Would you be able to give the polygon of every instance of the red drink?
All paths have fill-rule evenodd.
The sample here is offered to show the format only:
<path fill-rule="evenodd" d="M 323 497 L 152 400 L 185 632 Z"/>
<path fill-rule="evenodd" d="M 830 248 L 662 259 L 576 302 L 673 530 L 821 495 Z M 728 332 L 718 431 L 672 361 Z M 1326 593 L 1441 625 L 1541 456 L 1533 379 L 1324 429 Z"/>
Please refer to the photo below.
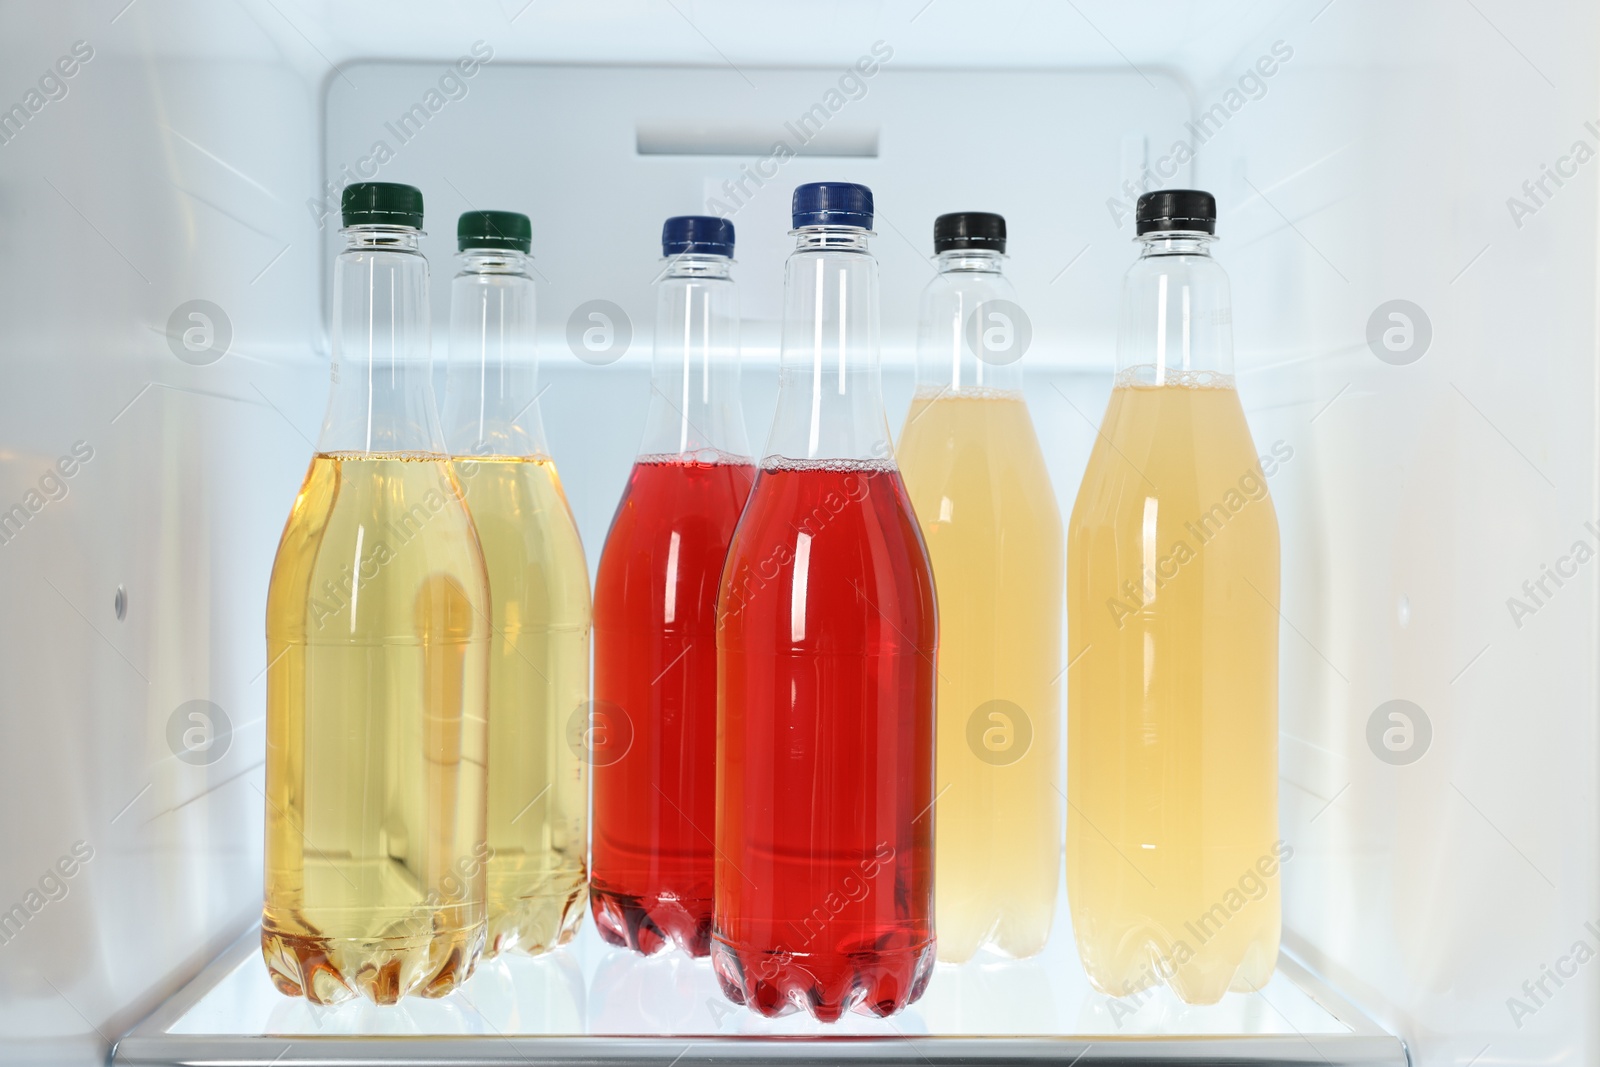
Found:
<path fill-rule="evenodd" d="M 597 577 L 594 622 L 596 718 L 592 743 L 594 812 L 590 900 L 598 931 L 606 941 L 649 954 L 675 942 L 698 957 L 708 953 L 711 922 L 715 809 L 716 678 L 715 602 L 727 548 L 753 482 L 755 468 L 743 457 L 703 463 L 697 454 L 641 457 L 635 465 L 605 544 Z"/>
<path fill-rule="evenodd" d="M 892 463 L 863 460 L 766 461 L 728 554 L 718 613 L 720 715 L 714 964 L 726 995 L 768 1016 L 802 1007 L 826 1022 L 852 1008 L 886 1016 L 920 997 L 934 966 L 932 875 L 936 608 L 925 548 L 900 476 Z"/>

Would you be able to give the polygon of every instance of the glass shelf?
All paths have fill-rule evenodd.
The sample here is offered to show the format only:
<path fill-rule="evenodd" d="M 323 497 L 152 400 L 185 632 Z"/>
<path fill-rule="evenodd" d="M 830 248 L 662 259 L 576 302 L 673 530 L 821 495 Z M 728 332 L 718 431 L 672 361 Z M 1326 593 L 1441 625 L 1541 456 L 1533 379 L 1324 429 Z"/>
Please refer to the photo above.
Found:
<path fill-rule="evenodd" d="M 258 930 L 254 927 L 117 1045 L 112 1063 L 128 1066 L 225 1062 L 230 1065 L 555 1063 L 665 1067 L 778 1058 L 790 1064 L 833 1063 L 843 1058 L 910 1065 L 1034 1062 L 1083 1065 L 1154 1060 L 1208 1064 L 1406 1065 L 1403 1042 L 1381 1030 L 1286 954 L 1266 988 L 1203 1007 L 1184 1005 L 1164 989 L 1119 999 L 1094 992 L 1078 962 L 1064 908 L 1044 953 L 1020 962 L 985 955 L 960 966 L 939 964 L 923 999 L 889 1020 L 851 1014 L 836 1024 L 820 1024 L 801 1012 L 770 1021 L 724 1000 L 708 962 L 675 951 L 645 959 L 602 943 L 588 921 L 573 944 L 541 958 L 515 956 L 484 962 L 464 988 L 438 1001 L 409 998 L 390 1008 L 359 1001 L 323 1008 L 276 993 L 261 962 Z"/>

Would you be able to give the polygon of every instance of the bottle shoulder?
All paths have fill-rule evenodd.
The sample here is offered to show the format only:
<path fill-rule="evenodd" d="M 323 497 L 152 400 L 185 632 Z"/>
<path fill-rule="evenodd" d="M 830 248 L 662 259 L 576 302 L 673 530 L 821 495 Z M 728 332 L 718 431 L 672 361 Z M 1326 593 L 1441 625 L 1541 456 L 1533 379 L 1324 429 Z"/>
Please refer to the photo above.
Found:
<path fill-rule="evenodd" d="M 337 644 L 410 643 L 447 631 L 459 639 L 486 637 L 487 627 L 471 621 L 466 614 L 484 615 L 489 604 L 487 572 L 475 528 L 452 470 L 443 455 L 408 453 L 381 454 L 325 453 L 315 457 L 284 534 L 268 587 L 268 637 Z"/>
<path fill-rule="evenodd" d="M 1119 384 L 1113 391 L 1068 523 L 1073 532 L 1095 527 L 1131 530 L 1148 521 L 1179 524 L 1200 518 L 1220 505 L 1231 514 L 1250 511 L 1249 523 L 1269 521 L 1276 530 L 1276 517 L 1271 501 L 1268 468 L 1276 472 L 1278 463 L 1265 464 L 1252 438 L 1237 392 L 1230 386 L 1169 383 L 1161 386 Z"/>
<path fill-rule="evenodd" d="M 717 555 L 717 567 L 738 522 L 756 475 L 753 462 L 741 457 L 725 457 L 729 462 L 697 463 L 674 456 L 642 456 L 636 462 L 619 502 L 602 550 L 598 582 L 608 581 L 625 570 L 662 570 L 675 551 L 681 566 L 701 567 L 713 555 Z"/>
<path fill-rule="evenodd" d="M 722 601 L 727 629 L 748 633 L 807 632 L 810 645 L 839 649 L 864 647 L 883 637 L 878 627 L 888 627 L 919 648 L 931 645 L 934 633 L 932 576 L 923 539 L 898 469 L 888 461 L 790 463 L 763 467 L 728 555 Z M 798 628 L 792 625 L 797 610 L 818 621 Z"/>

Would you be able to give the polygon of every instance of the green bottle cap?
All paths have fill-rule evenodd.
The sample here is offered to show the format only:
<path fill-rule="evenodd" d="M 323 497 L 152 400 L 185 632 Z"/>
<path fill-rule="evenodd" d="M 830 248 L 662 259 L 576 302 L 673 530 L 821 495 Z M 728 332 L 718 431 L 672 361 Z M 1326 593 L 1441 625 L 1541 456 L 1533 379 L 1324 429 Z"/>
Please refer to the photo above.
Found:
<path fill-rule="evenodd" d="M 463 212 L 458 221 L 458 250 L 479 249 L 505 249 L 528 253 L 531 247 L 531 224 L 529 218 L 521 213 L 493 210 Z"/>
<path fill-rule="evenodd" d="M 423 193 L 415 187 L 403 184 L 382 182 L 361 182 L 349 185 L 343 191 L 341 201 L 342 224 L 346 227 L 358 225 L 393 225 L 421 229 L 423 224 Z"/>

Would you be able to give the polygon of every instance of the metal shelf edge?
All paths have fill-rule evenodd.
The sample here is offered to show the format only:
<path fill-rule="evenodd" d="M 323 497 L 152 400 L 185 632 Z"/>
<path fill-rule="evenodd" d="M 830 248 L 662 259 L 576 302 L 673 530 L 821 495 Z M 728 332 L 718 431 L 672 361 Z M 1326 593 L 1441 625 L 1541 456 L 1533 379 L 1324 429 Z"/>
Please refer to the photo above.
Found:
<path fill-rule="evenodd" d="M 1330 1037 L 1256 1036 L 1137 1038 L 986 1038 L 940 1037 L 895 1039 L 706 1037 L 690 1041 L 648 1037 L 508 1038 L 407 1037 L 391 1038 L 341 1037 L 307 1041 L 273 1037 L 196 1037 L 128 1037 L 118 1044 L 112 1062 L 121 1067 L 166 1067 L 172 1065 L 247 1067 L 325 1067 L 356 1064 L 402 1064 L 417 1067 L 536 1063 L 543 1067 L 660 1067 L 742 1063 L 757 1059 L 777 1061 L 788 1067 L 836 1067 L 841 1060 L 859 1060 L 896 1067 L 959 1064 L 963 1067 L 1058 1067 L 1161 1062 L 1210 1067 L 1251 1064 L 1276 1064 L 1292 1067 L 1407 1067 L 1403 1042 L 1392 1036 L 1347 1035 Z"/>

